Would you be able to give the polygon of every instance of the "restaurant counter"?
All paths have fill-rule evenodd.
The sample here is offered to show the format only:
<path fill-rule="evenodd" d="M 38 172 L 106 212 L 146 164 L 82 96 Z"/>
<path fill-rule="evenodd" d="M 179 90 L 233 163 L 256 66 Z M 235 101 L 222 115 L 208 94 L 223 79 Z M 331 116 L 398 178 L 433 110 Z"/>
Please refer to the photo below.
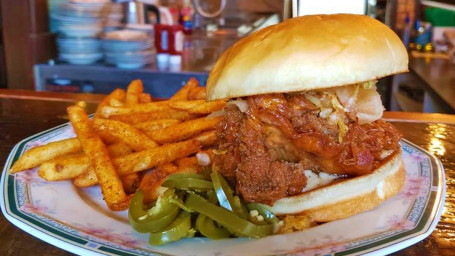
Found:
<path fill-rule="evenodd" d="M 430 236 L 421 241 L 392 255 L 453 255 L 455 248 L 455 139 L 455 115 L 433 114 L 386 112 L 383 117 L 392 123 L 403 133 L 404 138 L 429 151 L 441 160 L 444 165 L 447 185 L 446 201 L 440 222 Z M 68 121 L 65 108 L 81 100 L 86 101 L 86 109 L 89 113 L 94 112 L 97 103 L 102 99 L 103 95 L 56 93 L 4 90 L 0 90 L 0 166 L 2 170 L 8 155 L 15 144 L 27 137 Z M 0 220 L 0 255 L 33 255 L 37 254 L 44 255 L 70 255 L 70 253 L 48 244 L 30 235 L 11 224 L 1 215 Z"/>
<path fill-rule="evenodd" d="M 91 65 L 72 65 L 56 60 L 52 60 L 45 64 L 44 63 L 35 65 L 35 91 L 75 92 L 108 93 L 114 88 L 125 87 L 132 79 L 140 79 L 144 82 L 145 89 L 155 97 L 169 97 L 179 89 L 190 77 L 194 77 L 204 84 L 211 69 L 224 50 L 241 38 L 236 29 L 230 28 L 223 28 L 213 32 L 207 32 L 200 30 L 195 30 L 192 35 L 186 36 L 183 44 L 182 61 L 180 65 L 170 66 L 163 68 L 156 63 L 137 69 L 122 69 L 112 65 L 108 65 L 101 62 Z"/>
<path fill-rule="evenodd" d="M 444 104 L 454 112 L 455 110 L 455 64 L 449 60 L 445 59 L 439 59 L 433 58 L 429 59 L 423 58 L 410 58 L 410 71 L 423 80 L 427 90 L 431 93 L 434 98 Z"/>
<path fill-rule="evenodd" d="M 414 58 L 411 55 L 409 65 L 410 72 L 407 74 L 398 75 L 401 77 L 405 77 L 401 83 L 411 88 L 410 94 L 415 94 L 419 91 L 424 91 L 422 110 L 424 112 L 436 112 L 455 113 L 455 63 L 451 62 L 450 60 L 437 58 Z"/>

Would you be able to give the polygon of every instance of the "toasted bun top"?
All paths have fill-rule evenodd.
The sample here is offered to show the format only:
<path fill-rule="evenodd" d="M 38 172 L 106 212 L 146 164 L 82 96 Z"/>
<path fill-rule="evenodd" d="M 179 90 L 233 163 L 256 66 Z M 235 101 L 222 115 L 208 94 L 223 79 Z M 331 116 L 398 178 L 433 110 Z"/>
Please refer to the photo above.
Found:
<path fill-rule="evenodd" d="M 408 57 L 407 52 L 398 36 L 384 24 L 365 15 L 336 14 L 334 15 L 313 15 L 294 18 L 286 20 L 281 23 L 260 30 L 238 41 L 224 52 L 218 60 L 210 73 L 207 83 L 207 99 L 212 100 L 279 92 L 290 92 L 326 88 L 357 83 L 375 79 L 408 70 Z"/>

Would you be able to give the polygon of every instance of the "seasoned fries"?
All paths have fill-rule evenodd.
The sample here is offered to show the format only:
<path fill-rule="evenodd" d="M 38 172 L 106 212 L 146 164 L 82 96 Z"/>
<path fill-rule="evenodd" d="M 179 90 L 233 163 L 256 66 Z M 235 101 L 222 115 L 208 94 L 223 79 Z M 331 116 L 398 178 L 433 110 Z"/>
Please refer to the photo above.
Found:
<path fill-rule="evenodd" d="M 150 94 L 145 93 L 141 93 L 139 96 L 139 103 L 148 103 L 152 102 L 152 99 Z"/>
<path fill-rule="evenodd" d="M 67 156 L 63 156 L 46 162 L 42 163 L 38 171 L 39 176 L 48 181 L 55 181 L 72 179 L 77 177 L 84 173 L 88 169 L 90 165 L 90 161 L 88 157 L 83 153 L 79 153 L 79 154 Z"/>
<path fill-rule="evenodd" d="M 87 115 L 81 107 L 77 106 L 70 106 L 68 109 L 68 116 L 79 139 L 84 152 L 89 158 L 94 170 L 99 183 L 105 200 L 109 208 L 113 210 L 123 210 L 127 208 L 129 203 L 129 199 L 122 187 L 122 183 L 118 177 L 113 165 L 109 157 L 107 149 L 99 137 L 94 133 Z"/>
<path fill-rule="evenodd" d="M 70 106 L 67 111 L 77 137 L 51 143 L 28 150 L 15 162 L 10 171 L 12 173 L 38 167 L 38 175 L 48 181 L 58 181 L 69 180 L 78 188 L 85 188 L 99 184 L 107 206 L 112 210 L 123 210 L 127 208 L 132 195 L 139 187 L 145 191 L 147 200 L 152 201 L 159 195 L 157 190 L 168 175 L 176 172 L 197 173 L 210 163 L 212 148 L 218 141 L 215 129 L 216 125 L 222 117 L 209 118 L 208 115 L 223 108 L 227 102 L 223 101 L 205 102 L 206 88 L 200 86 L 197 80 L 192 78 L 169 100 L 154 102 L 150 94 L 144 92 L 144 86 L 140 80 L 133 80 L 126 90 L 116 89 L 102 100 L 98 106 L 92 121 L 80 106 Z"/>
<path fill-rule="evenodd" d="M 167 176 L 178 171 L 178 168 L 174 165 L 170 163 L 159 166 L 153 172 L 149 172 L 145 174 L 139 186 L 144 192 L 144 201 L 147 203 L 153 202 L 154 200 L 158 198 L 159 194 L 157 190 L 161 185 L 164 181 Z"/>
<path fill-rule="evenodd" d="M 192 87 L 188 93 L 188 100 L 204 100 L 206 97 L 206 88 L 204 87 L 194 87 L 193 89 Z"/>
<path fill-rule="evenodd" d="M 121 142 L 117 142 L 119 143 L 112 144 L 107 147 L 108 152 L 111 158 L 117 157 L 133 153 L 133 150 L 125 144 Z"/>
<path fill-rule="evenodd" d="M 90 159 L 83 153 L 77 153 L 79 154 L 68 155 L 64 156 L 42 163 L 38 171 L 39 176 L 49 181 L 66 180 L 72 179 L 82 175 L 88 171 L 95 171 L 91 168 Z M 107 150 L 111 158 L 118 157 L 130 154 L 133 152 L 128 146 L 122 143 L 118 143 L 107 146 Z M 97 184 L 97 180 L 95 175 L 95 178 L 90 178 L 93 180 L 91 184 Z"/>
<path fill-rule="evenodd" d="M 79 140 L 75 138 L 59 141 L 50 143 L 46 145 L 35 147 L 27 151 L 15 162 L 10 171 L 12 173 L 14 173 L 36 167 L 45 162 L 64 155 L 76 153 L 81 150 L 81 146 Z"/>
<path fill-rule="evenodd" d="M 205 118 L 201 118 L 188 121 L 175 125 L 162 129 L 150 131 L 146 131 L 146 133 L 151 139 L 160 144 L 170 143 L 185 140 L 191 137 L 204 131 L 214 129 L 215 125 L 222 117 L 212 118 L 207 118 L 203 117 Z"/>
<path fill-rule="evenodd" d="M 193 100 L 191 101 L 169 101 L 169 106 L 177 110 L 184 110 L 190 112 L 188 113 L 197 114 L 209 114 L 216 111 L 221 110 L 226 105 L 226 101 L 220 100 L 209 102 L 204 101 L 206 100 Z"/>
<path fill-rule="evenodd" d="M 215 130 L 211 130 L 198 135 L 192 138 L 200 142 L 202 147 L 210 147 L 215 145 L 218 141 L 217 135 Z"/>
<path fill-rule="evenodd" d="M 103 107 L 111 105 L 110 104 L 111 100 L 121 102 L 123 102 L 126 96 L 126 92 L 122 89 L 115 89 L 115 90 L 101 101 L 97 107 L 94 117 L 98 117 L 102 116 L 101 109 L 102 111 Z"/>
<path fill-rule="evenodd" d="M 130 106 L 135 105 L 139 103 L 139 98 L 140 96 L 143 92 L 143 85 L 141 80 L 133 80 L 128 87 L 126 96 L 125 103 L 126 106 Z"/>
<path fill-rule="evenodd" d="M 171 110 L 164 112 L 156 112 L 148 113 L 142 112 L 130 114 L 123 114 L 110 116 L 109 119 L 116 120 L 126 123 L 131 124 L 135 124 L 154 120 L 169 119 L 174 119 L 184 121 L 193 119 L 198 117 L 197 115 L 191 114 L 185 111 Z"/>
<path fill-rule="evenodd" d="M 197 158 L 195 156 L 193 157 L 188 157 L 182 158 L 176 161 L 175 162 L 177 166 L 178 171 L 176 172 L 183 173 L 197 173 L 201 171 L 202 170 L 202 166 L 199 165 L 198 162 Z"/>
<path fill-rule="evenodd" d="M 137 189 L 139 187 L 141 178 L 139 173 L 130 173 L 132 174 L 125 175 L 120 177 L 123 187 L 126 193 L 131 194 L 133 194 Z"/>
<path fill-rule="evenodd" d="M 81 175 L 77 177 L 73 180 L 73 184 L 77 187 L 82 188 L 90 187 L 98 184 L 98 182 L 94 168 L 90 165 L 88 169 Z"/>
<path fill-rule="evenodd" d="M 156 120 L 148 121 L 140 123 L 134 124 L 134 128 L 135 127 L 145 132 L 147 131 L 151 131 L 161 129 L 166 128 L 170 126 L 175 125 L 182 122 L 180 120 L 172 119 L 162 119 L 160 120 Z"/>
<path fill-rule="evenodd" d="M 133 106 L 118 107 L 110 106 L 105 106 L 101 109 L 101 113 L 103 117 L 107 118 L 113 115 L 129 114 L 136 113 L 147 113 L 151 112 L 168 111 L 172 109 L 169 105 L 167 101 L 161 101 L 157 102 L 153 102 L 141 104 L 138 105 L 133 107 Z"/>
<path fill-rule="evenodd" d="M 195 88 L 199 86 L 199 82 L 195 79 L 194 78 L 190 78 L 186 84 L 185 86 L 184 86 L 176 93 L 170 98 L 170 101 L 179 101 L 188 100 L 188 95 L 191 89 Z"/>
<path fill-rule="evenodd" d="M 137 172 L 149 169 L 157 166 L 162 165 L 198 152 L 200 148 L 200 143 L 195 140 L 190 140 L 171 144 L 167 144 L 157 148 L 147 150 L 134 153 L 129 155 L 114 159 L 114 164 L 117 168 L 118 175 L 125 175 L 130 173 Z"/>
<path fill-rule="evenodd" d="M 122 107 L 126 104 L 124 102 L 120 101 L 121 100 L 115 98 L 111 98 L 109 102 L 110 107 L 111 106 L 118 107 Z"/>
<path fill-rule="evenodd" d="M 123 123 L 119 121 L 104 119 L 99 119 L 97 118 L 93 120 L 93 127 L 96 132 L 100 134 L 106 133 L 122 142 L 127 145 L 134 150 L 141 151 L 146 149 L 153 148 L 159 145 L 149 138 L 139 130 L 128 124 Z"/>

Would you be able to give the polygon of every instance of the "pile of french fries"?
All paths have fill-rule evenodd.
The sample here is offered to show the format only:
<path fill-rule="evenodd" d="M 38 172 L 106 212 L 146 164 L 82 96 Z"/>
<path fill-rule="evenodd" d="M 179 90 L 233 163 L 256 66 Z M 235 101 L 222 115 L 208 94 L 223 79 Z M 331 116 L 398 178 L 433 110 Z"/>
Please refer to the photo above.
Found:
<path fill-rule="evenodd" d="M 215 126 L 221 117 L 212 117 L 208 115 L 223 108 L 227 102 L 221 101 L 205 102 L 205 87 L 200 86 L 196 79 L 190 79 L 173 97 L 163 101 L 153 101 L 150 95 L 144 92 L 141 80 L 133 80 L 126 90 L 117 89 L 103 99 L 96 109 L 93 119 L 90 119 L 84 109 L 77 105 L 70 106 L 67 110 L 69 118 L 77 137 L 63 140 L 32 148 L 24 153 L 12 166 L 10 174 L 38 167 L 38 175 L 48 181 L 72 180 L 75 186 L 81 188 L 99 185 L 106 203 L 111 210 L 124 210 L 128 208 L 132 195 L 139 187 L 146 191 L 146 200 L 151 201 L 158 196 L 157 189 L 169 174 L 179 172 L 200 172 L 204 166 L 210 164 L 212 148 L 217 142 Z"/>

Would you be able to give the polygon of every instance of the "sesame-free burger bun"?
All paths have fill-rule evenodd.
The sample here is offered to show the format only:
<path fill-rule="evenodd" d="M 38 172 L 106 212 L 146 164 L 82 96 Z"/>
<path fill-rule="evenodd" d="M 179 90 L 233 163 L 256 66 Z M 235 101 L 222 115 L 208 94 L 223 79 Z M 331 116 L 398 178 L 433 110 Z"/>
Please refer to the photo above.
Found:
<path fill-rule="evenodd" d="M 218 60 L 210 73 L 207 83 L 207 100 L 226 99 L 261 94 L 283 92 L 290 92 L 326 88 L 347 85 L 376 79 L 408 70 L 408 57 L 406 49 L 397 35 L 383 23 L 364 15 L 340 14 L 333 15 L 312 15 L 293 18 L 260 30 L 238 41 L 224 52 Z"/>
<path fill-rule="evenodd" d="M 401 155 L 401 150 L 397 150 L 383 162 L 381 166 L 369 174 L 347 179 L 340 182 L 336 182 L 298 195 L 283 198 L 274 203 L 271 211 L 277 215 L 295 215 L 304 214 L 310 217 L 317 222 L 326 222 L 346 218 L 358 213 L 372 209 L 376 207 L 384 201 L 398 193 L 404 185 L 405 179 L 405 171 L 403 161 Z"/>

